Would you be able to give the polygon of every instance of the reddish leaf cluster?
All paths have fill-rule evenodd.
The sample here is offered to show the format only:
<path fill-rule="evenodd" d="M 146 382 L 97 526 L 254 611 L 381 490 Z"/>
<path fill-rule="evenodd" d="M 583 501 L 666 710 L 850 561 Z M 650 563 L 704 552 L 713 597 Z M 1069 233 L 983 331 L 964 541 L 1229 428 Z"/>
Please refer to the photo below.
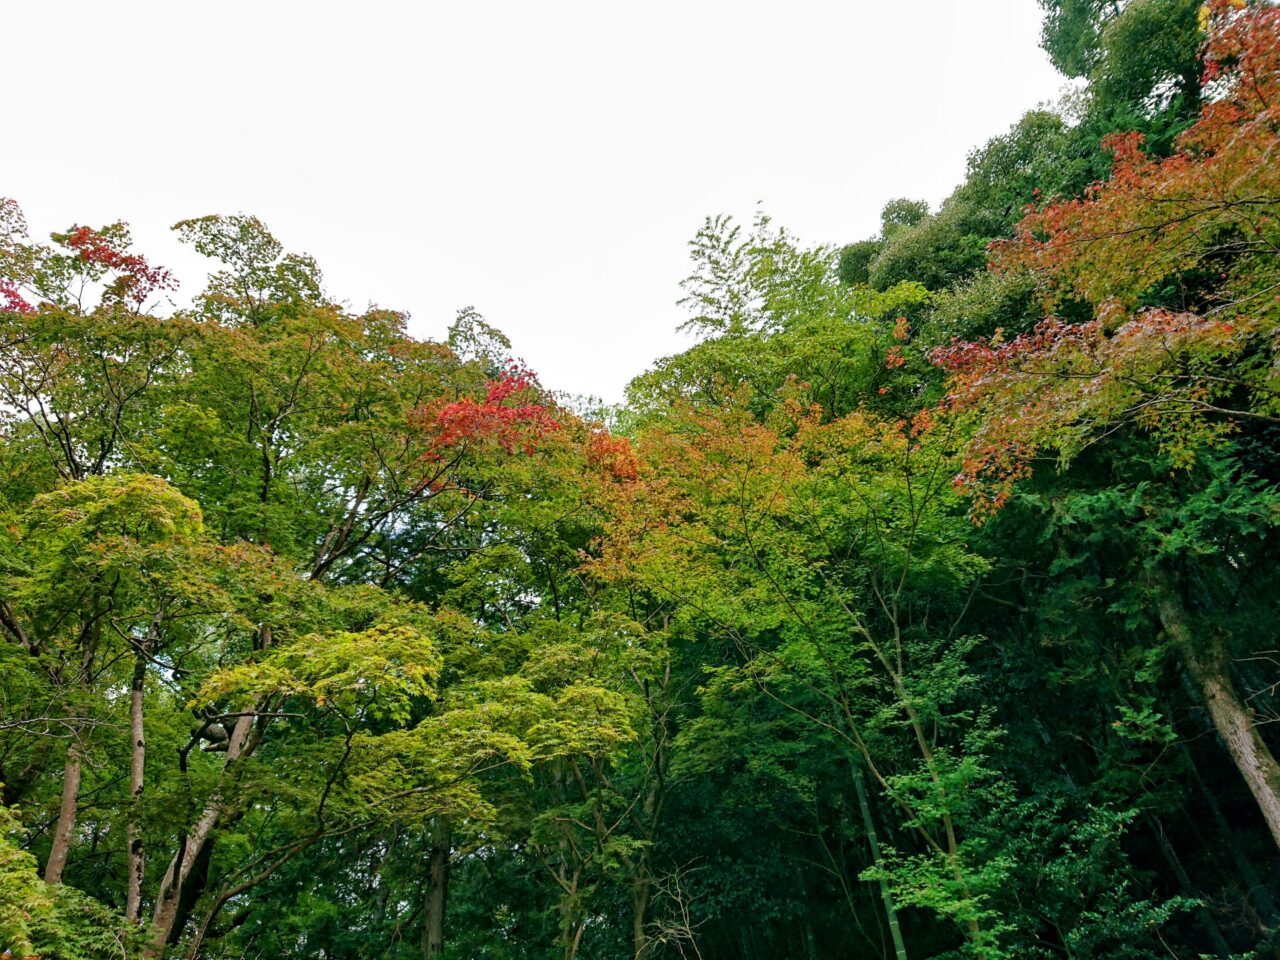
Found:
<path fill-rule="evenodd" d="M 1280 322 L 1274 293 L 1280 283 L 1280 263 L 1273 253 L 1280 242 L 1280 153 L 1280 7 L 1213 0 L 1205 8 L 1207 80 L 1211 99 L 1170 158 L 1150 158 L 1138 133 L 1113 134 L 1103 142 L 1115 159 L 1110 179 L 1093 185 L 1081 198 L 1028 208 L 1014 238 L 991 246 L 992 268 L 1034 272 L 1049 310 L 1065 297 L 1082 300 L 1094 307 L 1094 320 L 1072 325 L 1051 317 L 1030 333 L 1005 343 L 998 338 L 937 349 L 932 359 L 951 374 L 947 404 L 953 410 L 973 409 L 981 418 L 957 485 L 976 496 L 980 510 L 999 507 L 1042 450 L 1065 460 L 1124 421 L 1152 431 L 1175 462 L 1189 463 L 1198 447 L 1251 418 L 1280 423 L 1279 370 L 1272 361 L 1280 345 Z M 1206 313 L 1141 308 L 1144 300 L 1174 279 L 1207 276 L 1217 279 L 1201 296 Z"/>
<path fill-rule="evenodd" d="M 933 362 L 953 375 L 950 385 L 952 402 L 961 402 L 988 382 L 988 377 L 1001 375 L 1018 368 L 1024 359 L 1041 360 L 1068 345 L 1076 347 L 1086 343 L 1098 333 L 1101 325 L 1098 321 L 1076 324 L 1069 324 L 1051 316 L 1039 324 L 1032 333 L 1021 335 L 1010 341 L 1002 341 L 998 336 L 970 342 L 956 340 L 948 346 L 935 349 L 932 354 Z"/>
<path fill-rule="evenodd" d="M 637 480 L 639 476 L 639 462 L 630 442 L 626 437 L 614 436 L 603 430 L 596 430 L 591 433 L 588 445 L 588 461 L 592 466 L 605 472 L 615 480 L 629 482 Z"/>
<path fill-rule="evenodd" d="M 915 439 L 921 438 L 935 427 L 937 420 L 935 413 L 932 409 L 926 407 L 919 410 L 911 418 L 909 429 L 910 436 Z"/>
<path fill-rule="evenodd" d="M 1209 36 L 1204 52 L 1211 97 L 1197 122 L 1180 137 L 1177 152 L 1164 159 L 1151 158 L 1144 150 L 1142 136 L 1134 132 L 1113 134 L 1103 144 L 1115 157 L 1110 179 L 1093 185 L 1082 198 L 1029 207 L 1013 239 L 992 244 L 992 266 L 1004 270 L 1030 269 L 1039 273 L 1050 307 L 1065 293 L 1097 305 L 1116 299 L 1132 309 L 1145 291 L 1167 278 L 1228 259 L 1234 261 L 1218 297 L 1224 303 L 1251 296 L 1274 280 L 1280 199 L 1280 100 L 1280 9 L 1270 4 L 1246 7 L 1235 0 L 1215 0 L 1206 7 Z"/>
<path fill-rule="evenodd" d="M 176 289 L 177 283 L 170 271 L 164 268 L 150 266 L 142 256 L 123 252 L 107 237 L 89 227 L 75 226 L 67 235 L 65 243 L 83 262 L 117 272 L 119 276 L 112 286 L 118 298 L 141 306 L 151 294 L 157 291 Z"/>
<path fill-rule="evenodd" d="M 1239 99 L 1254 105 L 1255 110 L 1275 103 L 1276 79 L 1280 74 L 1280 46 L 1275 42 L 1280 33 L 1280 10 L 1270 4 L 1250 8 L 1241 0 L 1210 0 L 1204 7 L 1213 27 L 1206 48 L 1206 63 L 1203 80 L 1207 84 L 1224 80 L 1232 84 Z M 1241 84 L 1238 80 L 1245 78 L 1269 78 L 1270 82 Z"/>
<path fill-rule="evenodd" d="M 933 360 L 950 374 L 946 404 L 952 410 L 978 409 L 984 414 L 956 485 L 996 509 L 1007 499 L 1011 482 L 1026 475 L 1038 450 L 1050 448 L 1068 457 L 1109 424 L 1129 419 L 1157 432 L 1171 449 L 1196 442 L 1223 428 L 1196 422 L 1199 416 L 1231 412 L 1218 405 L 1222 398 L 1242 387 L 1240 381 L 1220 375 L 1217 367 L 1243 350 L 1258 327 L 1255 321 L 1206 318 L 1192 313 L 1155 309 L 1141 312 L 1111 331 L 1107 309 L 1094 321 L 1071 324 L 1049 317 L 1032 332 L 1003 343 L 998 338 L 954 344 L 934 351 Z"/>
<path fill-rule="evenodd" d="M 0 281 L 0 310 L 21 313 L 33 313 L 34 309 L 29 302 L 25 300 L 11 283 Z"/>
<path fill-rule="evenodd" d="M 534 452 L 538 441 L 561 426 L 549 407 L 541 402 L 520 402 L 532 400 L 537 396 L 538 385 L 534 374 L 518 362 L 511 362 L 498 379 L 488 382 L 486 396 L 480 402 L 468 397 L 446 405 L 435 414 L 433 449 L 447 448 L 477 440 L 493 440 L 506 452 L 514 452 L 518 447 L 528 454 Z"/>

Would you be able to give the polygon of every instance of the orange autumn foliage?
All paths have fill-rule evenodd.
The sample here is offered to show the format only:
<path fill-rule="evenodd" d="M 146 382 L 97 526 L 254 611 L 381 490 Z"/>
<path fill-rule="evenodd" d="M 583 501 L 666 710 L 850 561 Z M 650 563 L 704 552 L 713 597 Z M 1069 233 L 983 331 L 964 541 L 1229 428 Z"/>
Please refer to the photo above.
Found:
<path fill-rule="evenodd" d="M 1212 98 L 1169 158 L 1150 157 L 1137 133 L 1117 134 L 1105 140 L 1115 159 L 1112 175 L 1078 198 L 1029 209 L 1012 239 L 991 245 L 992 269 L 1030 272 L 1038 279 L 1043 305 L 1052 312 L 1073 299 L 1093 307 L 1093 320 L 1071 324 L 1051 315 L 1032 331 L 1007 342 L 1000 336 L 935 350 L 934 360 L 950 373 L 947 408 L 973 411 L 979 421 L 957 485 L 977 498 L 979 512 L 999 507 L 1036 459 L 1050 453 L 1064 461 L 1126 422 L 1153 432 L 1175 463 L 1190 463 L 1200 445 L 1213 442 L 1248 420 L 1280 424 L 1280 296 L 1280 9 L 1218 0 L 1206 5 L 1206 79 Z M 1156 305 L 1171 296 L 1180 306 Z"/>

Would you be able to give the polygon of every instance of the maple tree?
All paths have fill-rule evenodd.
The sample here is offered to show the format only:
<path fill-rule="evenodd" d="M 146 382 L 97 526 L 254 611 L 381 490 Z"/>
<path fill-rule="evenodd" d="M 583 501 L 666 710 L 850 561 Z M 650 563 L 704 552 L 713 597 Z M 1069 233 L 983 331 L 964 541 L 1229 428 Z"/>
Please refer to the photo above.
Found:
<path fill-rule="evenodd" d="M 882 877 L 893 923 L 892 900 L 936 910 L 965 929 L 973 956 L 996 956 L 998 932 L 986 927 L 994 918 L 984 907 L 983 885 L 999 883 L 999 865 L 975 860 L 960 827 L 983 786 L 983 739 L 993 735 L 963 706 L 963 651 L 974 639 L 932 634 L 915 621 L 913 609 L 928 591 L 940 607 L 982 568 L 960 545 L 963 513 L 949 486 L 956 449 L 954 431 L 925 409 L 906 422 L 855 414 L 824 424 L 821 413 L 790 402 L 763 423 L 753 422 L 745 392 L 720 410 L 684 409 L 641 439 L 641 480 L 631 485 L 629 502 L 611 520 L 602 568 L 674 604 L 675 615 L 734 642 L 745 662 L 719 681 L 756 682 L 782 700 L 800 695 L 792 708 L 841 736 L 854 771 L 865 769 L 902 815 L 919 848 L 877 851 L 870 876 Z M 920 673 L 946 663 L 958 674 L 924 692 Z M 954 730 L 958 741 L 944 746 L 927 729 L 932 725 Z M 898 726 L 908 735 L 895 741 Z"/>
<path fill-rule="evenodd" d="M 992 245 L 993 269 L 1032 272 L 1040 283 L 1043 305 L 1052 311 L 1077 298 L 1096 314 L 1092 319 L 1073 323 L 1052 316 L 1028 335 L 941 347 L 935 357 L 952 375 L 950 400 L 959 406 L 983 404 L 985 421 L 963 479 L 970 485 L 991 478 L 996 503 L 1008 496 L 1007 480 L 1021 473 L 1041 448 L 1055 447 L 1066 457 L 1120 421 L 1133 420 L 1160 436 L 1177 459 L 1185 461 L 1203 440 L 1223 435 L 1243 421 L 1280 422 L 1280 389 L 1271 360 L 1277 348 L 1277 176 L 1271 157 L 1277 147 L 1275 101 L 1280 89 L 1280 10 L 1246 7 L 1223 0 L 1206 7 L 1210 35 L 1205 47 L 1206 79 L 1217 94 L 1179 140 L 1179 152 L 1161 159 L 1142 152 L 1140 134 L 1115 135 L 1109 141 L 1115 160 L 1111 177 L 1092 186 L 1083 197 L 1029 209 L 1014 238 Z"/>
<path fill-rule="evenodd" d="M 1030 210 L 1013 239 L 992 246 L 995 268 L 1032 270 L 1040 279 L 1047 308 L 1072 295 L 1096 311 L 1095 319 L 1071 324 L 1052 317 L 1014 340 L 956 344 L 937 350 L 936 359 L 951 372 L 949 405 L 982 413 L 957 485 L 974 492 L 986 510 L 1002 508 L 1041 450 L 1055 451 L 1064 462 L 1130 422 L 1155 434 L 1174 466 L 1189 467 L 1208 445 L 1218 444 L 1250 423 L 1280 424 L 1276 374 L 1275 172 L 1269 158 L 1277 146 L 1274 98 L 1280 90 L 1280 10 L 1221 0 L 1206 6 L 1205 78 L 1217 94 L 1179 141 L 1179 152 L 1164 159 L 1144 155 L 1137 134 L 1114 137 L 1114 173 L 1080 198 Z M 1231 675 L 1229 655 L 1222 639 L 1195 636 L 1187 609 L 1183 550 L 1160 543 L 1157 537 L 1140 575 L 1158 612 L 1158 621 L 1182 656 L 1221 738 L 1280 846 L 1280 769 Z M 1181 299 L 1180 310 L 1158 303 L 1172 295 Z"/>

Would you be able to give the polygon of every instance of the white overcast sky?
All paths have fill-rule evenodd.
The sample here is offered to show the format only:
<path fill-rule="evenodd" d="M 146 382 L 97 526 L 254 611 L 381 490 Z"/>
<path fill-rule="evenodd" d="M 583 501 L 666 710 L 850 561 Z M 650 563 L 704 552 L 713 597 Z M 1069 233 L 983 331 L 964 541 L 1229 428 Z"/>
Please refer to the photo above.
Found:
<path fill-rule="evenodd" d="M 512 338 L 516 350 L 552 388 L 619 399 L 626 382 L 660 356 L 681 348 L 678 280 L 687 272 L 686 243 L 707 214 L 725 212 L 749 219 L 758 204 L 807 242 L 847 242 L 874 233 L 884 201 L 904 194 L 938 203 L 962 179 L 967 152 L 1064 87 L 1038 47 L 1040 12 L 1035 0 L 878 0 L 686 2 L 342 2 L 74 2 L 10 0 L 2 5 L 6 127 L 0 158 L 0 193 L 19 200 L 36 235 L 78 223 L 130 222 L 138 249 L 183 278 L 179 301 L 199 291 L 205 263 L 168 234 L 173 221 L 211 213 L 249 212 L 262 218 L 288 247 L 317 257 L 330 292 L 359 309 L 371 303 L 410 311 L 415 334 L 440 338 L 459 307 L 473 305 Z"/>

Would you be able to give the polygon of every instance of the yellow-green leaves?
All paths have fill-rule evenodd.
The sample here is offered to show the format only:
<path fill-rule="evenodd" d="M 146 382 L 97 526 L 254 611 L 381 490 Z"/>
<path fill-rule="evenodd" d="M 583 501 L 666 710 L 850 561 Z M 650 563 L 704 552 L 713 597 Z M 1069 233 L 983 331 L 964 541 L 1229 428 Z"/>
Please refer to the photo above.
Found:
<path fill-rule="evenodd" d="M 385 720 L 401 724 L 409 720 L 413 698 L 430 696 L 440 669 L 440 659 L 432 641 L 409 626 L 376 626 L 361 632 L 312 633 L 255 661 L 214 673 L 204 685 L 197 701 L 205 706 L 224 699 L 243 706 L 273 695 L 284 700 L 296 698 L 318 708 L 336 711 L 352 719 Z"/>

